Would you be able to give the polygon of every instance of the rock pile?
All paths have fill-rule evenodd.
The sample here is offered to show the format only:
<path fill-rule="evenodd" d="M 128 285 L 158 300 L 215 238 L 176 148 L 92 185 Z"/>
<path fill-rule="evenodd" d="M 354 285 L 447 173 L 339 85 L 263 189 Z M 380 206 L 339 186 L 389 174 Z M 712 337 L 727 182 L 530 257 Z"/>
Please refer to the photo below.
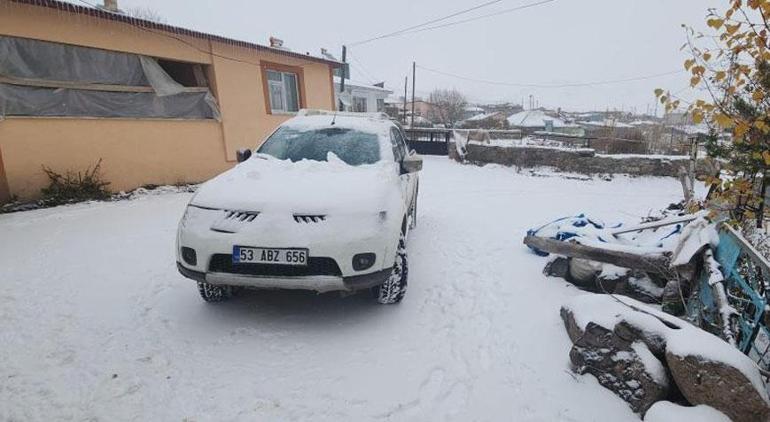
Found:
<path fill-rule="evenodd" d="M 561 316 L 573 346 L 569 354 L 575 373 L 594 375 L 601 385 L 609 389 L 627 402 L 635 412 L 644 415 L 659 402 L 668 401 L 687 406 L 702 405 L 715 409 L 736 422 L 770 420 L 770 400 L 759 371 L 753 361 L 725 341 L 684 321 L 659 311 L 638 301 L 620 296 L 587 294 L 576 297 L 561 308 Z M 652 416 L 662 413 L 656 410 Z"/>

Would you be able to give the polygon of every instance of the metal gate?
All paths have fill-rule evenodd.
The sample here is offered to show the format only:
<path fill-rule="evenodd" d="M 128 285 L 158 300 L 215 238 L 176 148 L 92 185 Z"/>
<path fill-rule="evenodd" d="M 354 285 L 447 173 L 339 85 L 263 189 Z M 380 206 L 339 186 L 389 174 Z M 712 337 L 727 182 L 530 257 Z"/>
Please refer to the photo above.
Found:
<path fill-rule="evenodd" d="M 404 130 L 407 137 L 408 146 L 419 154 L 428 155 L 448 155 L 449 140 L 451 135 L 451 130 L 438 128 L 408 128 Z"/>

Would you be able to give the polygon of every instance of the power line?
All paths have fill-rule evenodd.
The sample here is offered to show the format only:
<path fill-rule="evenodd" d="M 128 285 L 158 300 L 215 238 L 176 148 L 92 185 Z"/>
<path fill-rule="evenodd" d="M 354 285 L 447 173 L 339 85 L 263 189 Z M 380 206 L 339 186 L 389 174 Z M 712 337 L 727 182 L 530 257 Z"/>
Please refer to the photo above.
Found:
<path fill-rule="evenodd" d="M 396 36 L 408 31 L 409 31 L 428 25 L 448 19 L 485 7 L 501 2 L 502 0 L 493 0 L 475 6 L 470 8 L 466 9 L 438 18 L 402 29 L 364 40 L 348 44 L 348 46 L 353 46 L 360 45 L 381 39 Z"/>
<path fill-rule="evenodd" d="M 361 61 L 356 58 L 355 56 L 348 53 L 349 57 L 353 59 L 358 65 L 359 69 L 364 76 L 368 79 L 371 84 L 375 84 L 379 81 L 375 81 L 375 79 L 378 79 L 371 74 L 366 68 Z"/>
<path fill-rule="evenodd" d="M 473 78 L 433 69 L 418 65 L 420 69 L 434 73 L 459 79 L 469 81 L 492 85 L 518 87 L 523 88 L 559 88 L 595 86 L 646 80 L 686 72 L 683 70 L 679 70 L 643 76 L 621 79 L 586 82 L 581 82 L 561 84 L 534 84 L 514 83 L 486 80 Z"/>
<path fill-rule="evenodd" d="M 556 1 L 557 0 L 543 0 L 538 2 L 537 2 L 502 10 L 497 12 L 487 14 L 452 22 L 425 28 L 421 28 L 399 33 L 393 36 L 407 35 L 427 31 L 439 29 L 447 27 L 466 23 L 486 18 L 498 16 L 516 11 L 538 6 Z"/>

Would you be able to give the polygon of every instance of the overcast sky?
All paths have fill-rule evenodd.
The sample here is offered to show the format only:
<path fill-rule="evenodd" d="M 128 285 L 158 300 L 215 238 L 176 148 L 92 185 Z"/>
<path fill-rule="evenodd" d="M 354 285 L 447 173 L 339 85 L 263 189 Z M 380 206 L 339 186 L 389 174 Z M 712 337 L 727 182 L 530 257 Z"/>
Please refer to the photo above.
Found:
<path fill-rule="evenodd" d="M 683 22 L 704 29 L 704 17 L 709 7 L 725 8 L 726 0 L 555 0 L 545 4 L 445 28 L 385 39 L 349 48 L 353 79 L 372 82 L 385 81 L 387 87 L 402 93 L 404 76 L 411 75 L 412 60 L 423 67 L 469 78 L 517 84 L 553 85 L 627 79 L 681 70 L 685 55 L 679 49 L 684 41 Z M 248 0 L 119 0 L 121 8 L 150 7 L 164 17 L 168 23 L 235 38 L 266 44 L 270 35 L 283 39 L 286 46 L 296 51 L 317 53 L 324 46 L 339 57 L 342 46 L 401 29 L 481 4 L 486 0 L 393 0 L 376 2 L 359 0 L 254 1 Z M 472 102 L 520 102 L 532 94 L 541 106 L 571 110 L 619 109 L 643 112 L 654 106 L 653 90 L 658 87 L 680 92 L 688 85 L 685 72 L 646 80 L 587 87 L 535 88 L 493 85 L 441 75 L 417 68 L 417 94 L 425 96 L 436 87 L 457 88 Z M 503 0 L 495 4 L 441 23 L 497 12 L 532 3 L 539 0 Z M 692 94 L 684 90 L 681 96 L 692 99 Z"/>

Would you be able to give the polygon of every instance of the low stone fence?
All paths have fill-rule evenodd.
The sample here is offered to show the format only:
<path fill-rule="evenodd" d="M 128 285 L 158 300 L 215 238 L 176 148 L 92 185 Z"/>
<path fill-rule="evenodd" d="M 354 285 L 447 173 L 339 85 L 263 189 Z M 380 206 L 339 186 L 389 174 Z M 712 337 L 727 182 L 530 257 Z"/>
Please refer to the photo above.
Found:
<path fill-rule="evenodd" d="M 597 174 L 625 174 L 643 176 L 665 176 L 678 177 L 679 169 L 689 164 L 687 157 L 645 155 L 597 155 L 593 149 L 585 148 L 578 148 L 572 149 L 535 146 L 490 146 L 472 142 L 467 145 L 465 160 L 472 163 L 481 165 L 491 163 L 524 168 L 545 167 L 551 167 L 559 171 L 592 175 Z M 713 174 L 713 170 L 705 160 L 699 160 L 696 167 L 696 172 L 699 176 Z M 450 158 L 459 159 L 454 142 L 450 142 L 449 147 Z"/>
<path fill-rule="evenodd" d="M 605 138 L 599 137 L 589 141 L 588 146 L 598 152 L 605 154 L 646 154 L 648 149 L 646 143 L 643 141 L 617 138 Z"/>

